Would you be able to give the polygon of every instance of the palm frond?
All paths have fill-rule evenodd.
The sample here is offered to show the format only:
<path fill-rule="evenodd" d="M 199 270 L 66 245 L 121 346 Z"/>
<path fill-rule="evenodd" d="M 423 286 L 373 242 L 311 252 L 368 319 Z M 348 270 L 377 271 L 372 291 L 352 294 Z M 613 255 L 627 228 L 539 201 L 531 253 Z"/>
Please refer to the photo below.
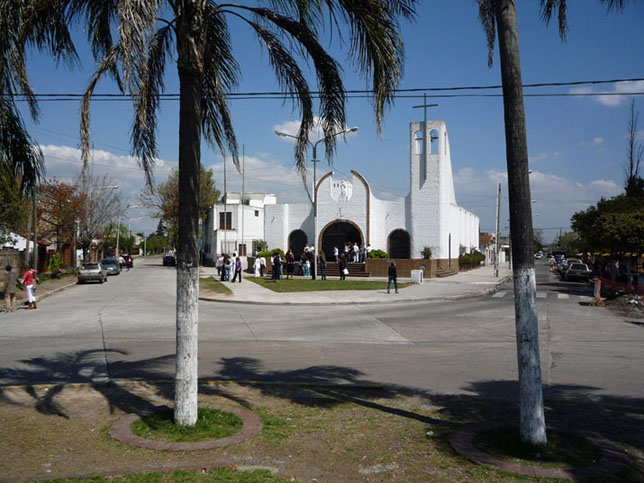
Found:
<path fill-rule="evenodd" d="M 171 44 L 171 28 L 167 26 L 158 30 L 153 40 L 150 44 L 149 52 L 147 56 L 147 65 L 140 83 L 142 88 L 135 99 L 135 119 L 133 124 L 131 138 L 133 154 L 139 157 L 141 166 L 145 172 L 147 185 L 151 185 L 153 181 L 152 171 L 157 154 L 156 137 L 157 122 L 156 117 L 159 104 L 159 96 L 164 88 L 164 77 L 166 61 L 166 56 L 169 52 Z"/>
<path fill-rule="evenodd" d="M 12 179 L 21 179 L 21 192 L 25 193 L 31 191 L 45 175 L 44 159 L 41 151 L 34 140 L 28 133 L 17 110 L 11 100 L 1 97 L 0 102 L 0 172 L 9 173 Z"/>
<path fill-rule="evenodd" d="M 222 14 L 214 9 L 208 9 L 206 19 L 206 42 L 204 56 L 204 66 L 202 86 L 202 127 L 205 139 L 212 147 L 217 146 L 221 152 L 230 151 L 235 165 L 239 169 L 238 147 L 231 117 L 226 98 L 226 94 L 238 85 L 239 73 L 239 67 L 232 52 L 230 33 Z"/>
<path fill-rule="evenodd" d="M 95 59 L 103 59 L 108 53 L 114 43 L 112 32 L 112 26 L 118 18 L 118 10 L 119 0 L 113 0 L 89 1 L 85 0 L 70 0 L 67 5 L 67 15 L 71 20 L 82 19 L 87 22 L 87 37 L 90 42 L 93 55 Z"/>
<path fill-rule="evenodd" d="M 275 71 L 278 81 L 284 90 L 296 93 L 292 97 L 301 113 L 301 122 L 295 149 L 296 168 L 301 172 L 306 170 L 304 155 L 309 141 L 309 133 L 314 124 L 313 105 L 308 84 L 300 68 L 295 60 L 284 47 L 276 36 L 256 23 L 248 21 L 266 48 L 271 65 Z M 344 107 L 343 104 L 340 108 L 340 117 L 344 120 Z M 324 92 L 321 101 L 321 110 L 325 110 Z M 330 116 L 336 116 L 336 112 L 331 112 Z M 326 105 L 330 104 L 326 95 Z M 344 90 L 340 89 L 343 98 Z M 338 106 L 334 103 L 333 108 Z"/>
<path fill-rule="evenodd" d="M 541 0 L 541 19 L 548 25 L 556 9 L 559 28 L 559 34 L 562 39 L 565 39 L 567 31 L 567 7 L 566 0 Z"/>
<path fill-rule="evenodd" d="M 92 77 L 84 94 L 81 103 L 80 114 L 81 120 L 80 127 L 81 149 L 81 158 L 83 162 L 83 172 L 87 171 L 89 160 L 90 134 L 90 109 L 91 99 L 98 82 L 105 74 L 117 70 L 117 64 L 120 54 L 120 44 L 115 45 L 117 46 L 112 47 L 105 58 L 100 64 L 97 70 Z"/>
<path fill-rule="evenodd" d="M 494 0 L 478 0 L 479 10 L 479 18 L 484 29 L 486 36 L 488 55 L 488 66 L 491 67 L 493 63 L 496 32 L 496 26 L 494 6 Z"/>
<path fill-rule="evenodd" d="M 344 126 L 346 122 L 345 105 L 345 91 L 342 81 L 338 64 L 325 50 L 318 41 L 314 31 L 304 24 L 266 9 L 244 7 L 259 17 L 269 22 L 290 36 L 302 46 L 314 64 L 321 93 L 320 98 L 320 115 L 325 138 L 326 156 L 330 162 L 335 151 L 336 139 L 332 136 L 338 125 Z M 298 93 L 298 97 L 302 111 L 302 121 L 295 150 L 295 156 L 298 170 L 305 170 L 304 154 L 308 140 L 308 132 L 313 126 L 313 115 L 310 95 L 303 90 L 306 83 L 296 62 L 275 36 L 257 24 L 249 21 L 253 26 L 267 48 L 270 55 L 276 55 L 271 59 L 281 82 L 292 83 Z M 298 80 L 298 76 L 304 80 L 304 84 Z M 307 111 L 311 105 L 311 112 Z"/>

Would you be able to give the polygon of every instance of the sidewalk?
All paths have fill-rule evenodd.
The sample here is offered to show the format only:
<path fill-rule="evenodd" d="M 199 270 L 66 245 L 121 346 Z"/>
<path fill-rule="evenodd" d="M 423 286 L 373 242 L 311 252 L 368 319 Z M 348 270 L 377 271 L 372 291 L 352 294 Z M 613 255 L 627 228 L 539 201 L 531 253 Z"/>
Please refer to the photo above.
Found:
<path fill-rule="evenodd" d="M 278 293 L 262 287 L 255 283 L 245 280 L 241 283 L 225 283 L 233 292 L 231 296 L 216 297 L 200 297 L 200 300 L 217 302 L 274 305 L 329 305 L 411 303 L 432 300 L 444 300 L 470 298 L 476 297 L 496 291 L 499 287 L 511 274 L 506 263 L 499 270 L 499 277 L 494 277 L 494 266 L 489 266 L 443 278 L 424 279 L 423 284 L 416 284 L 400 290 L 398 294 L 387 294 L 385 289 L 373 290 L 360 290 Z M 201 277 L 217 276 L 215 268 L 201 267 Z M 387 281 L 386 278 L 371 277 L 369 280 Z M 398 278 L 398 282 L 408 282 L 411 280 Z"/>

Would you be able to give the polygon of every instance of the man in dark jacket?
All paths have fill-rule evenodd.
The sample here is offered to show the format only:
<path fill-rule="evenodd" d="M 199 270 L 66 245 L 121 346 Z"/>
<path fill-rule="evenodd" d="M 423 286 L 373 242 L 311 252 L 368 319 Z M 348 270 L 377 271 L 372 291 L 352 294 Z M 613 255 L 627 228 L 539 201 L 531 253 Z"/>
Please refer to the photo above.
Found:
<path fill-rule="evenodd" d="M 318 260 L 319 258 L 320 276 L 321 280 L 326 280 L 327 278 L 326 272 L 325 270 L 326 266 L 326 262 L 327 262 L 325 253 L 322 249 L 319 253 Z"/>
<path fill-rule="evenodd" d="M 387 292 L 389 295 L 392 282 L 392 280 L 394 285 L 395 291 L 395 293 L 398 293 L 397 280 L 397 268 L 395 264 L 395 261 L 392 260 L 389 267 L 388 268 L 388 277 Z"/>

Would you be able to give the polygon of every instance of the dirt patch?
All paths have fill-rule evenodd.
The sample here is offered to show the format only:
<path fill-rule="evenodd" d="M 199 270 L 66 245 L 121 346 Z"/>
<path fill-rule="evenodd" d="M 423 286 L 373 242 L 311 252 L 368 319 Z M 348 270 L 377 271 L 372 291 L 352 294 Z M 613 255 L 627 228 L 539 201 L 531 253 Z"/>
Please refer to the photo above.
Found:
<path fill-rule="evenodd" d="M 636 319 L 644 322 L 644 296 L 627 294 L 616 295 L 615 298 L 605 300 L 605 304 L 607 308 L 617 315 L 631 319 Z"/>
<path fill-rule="evenodd" d="M 273 384 L 241 385 L 233 383 L 205 383 L 200 386 L 200 403 L 212 406 L 237 406 L 252 410 L 261 416 L 264 426 L 259 435 L 238 445 L 203 451 L 169 453 L 134 447 L 115 441 L 108 434 L 109 426 L 128 412 L 142 415 L 171 404 L 173 384 L 123 382 L 104 386 L 77 385 L 0 388 L 0 473 L 5 480 L 20 479 L 157 470 L 162 468 L 230 463 L 240 467 L 270 467 L 299 481 L 351 482 L 356 481 L 514 481 L 515 477 L 488 467 L 475 465 L 456 455 L 446 437 L 461 425 L 490 419 L 503 420 L 517 417 L 515 404 L 463 396 L 439 396 L 409 391 L 329 386 L 300 386 Z M 644 439 L 641 414 L 615 411 L 593 406 L 564 405 L 557 407 L 558 417 L 565 417 L 578 426 L 593 424 L 594 429 L 632 440 L 617 439 L 632 454 L 642 455 L 636 448 Z M 634 468 L 632 475 L 618 475 L 622 480 L 642 478 L 644 473 Z"/>

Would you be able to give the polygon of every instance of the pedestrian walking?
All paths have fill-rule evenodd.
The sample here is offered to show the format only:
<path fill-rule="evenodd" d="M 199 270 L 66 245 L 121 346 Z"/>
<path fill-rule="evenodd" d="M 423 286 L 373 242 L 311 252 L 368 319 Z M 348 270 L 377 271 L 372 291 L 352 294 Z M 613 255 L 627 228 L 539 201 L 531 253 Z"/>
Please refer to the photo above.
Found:
<path fill-rule="evenodd" d="M 261 277 L 261 262 L 260 257 L 256 257 L 254 263 L 254 276 L 257 277 Z"/>
<path fill-rule="evenodd" d="M 37 309 L 37 301 L 35 295 L 35 288 L 38 277 L 38 271 L 34 269 L 29 264 L 28 267 L 24 274 L 22 279 L 22 283 L 25 287 L 27 293 L 28 303 L 28 309 Z"/>
<path fill-rule="evenodd" d="M 263 277 L 265 273 L 267 265 L 267 263 L 265 257 L 261 256 L 263 257 L 260 257 L 260 276 Z"/>
<path fill-rule="evenodd" d="M 13 271 L 11 265 L 7 265 L 6 269 L 4 291 L 4 295 L 6 306 L 6 312 L 15 312 L 15 306 L 17 286 L 17 273 Z"/>
<path fill-rule="evenodd" d="M 326 268 L 326 261 L 327 263 L 325 252 L 321 250 L 318 256 L 318 260 L 320 269 L 320 274 L 321 280 L 325 280 L 327 279 Z"/>
<path fill-rule="evenodd" d="M 221 278 L 224 262 L 224 258 L 223 254 L 217 258 L 216 265 L 217 273 L 220 278 Z"/>
<path fill-rule="evenodd" d="M 230 281 L 231 272 L 233 268 L 233 263 L 231 257 L 227 254 L 225 259 L 224 266 L 224 281 Z"/>
<path fill-rule="evenodd" d="M 234 271 L 234 276 L 232 280 L 233 284 L 236 280 L 239 275 L 239 283 L 241 283 L 242 279 L 242 263 L 239 256 L 237 256 L 235 260 Z"/>
<path fill-rule="evenodd" d="M 389 294 L 392 283 L 393 281 L 393 283 L 396 295 L 398 293 L 397 278 L 397 268 L 394 260 L 392 260 L 388 268 L 388 274 L 387 293 Z"/>

